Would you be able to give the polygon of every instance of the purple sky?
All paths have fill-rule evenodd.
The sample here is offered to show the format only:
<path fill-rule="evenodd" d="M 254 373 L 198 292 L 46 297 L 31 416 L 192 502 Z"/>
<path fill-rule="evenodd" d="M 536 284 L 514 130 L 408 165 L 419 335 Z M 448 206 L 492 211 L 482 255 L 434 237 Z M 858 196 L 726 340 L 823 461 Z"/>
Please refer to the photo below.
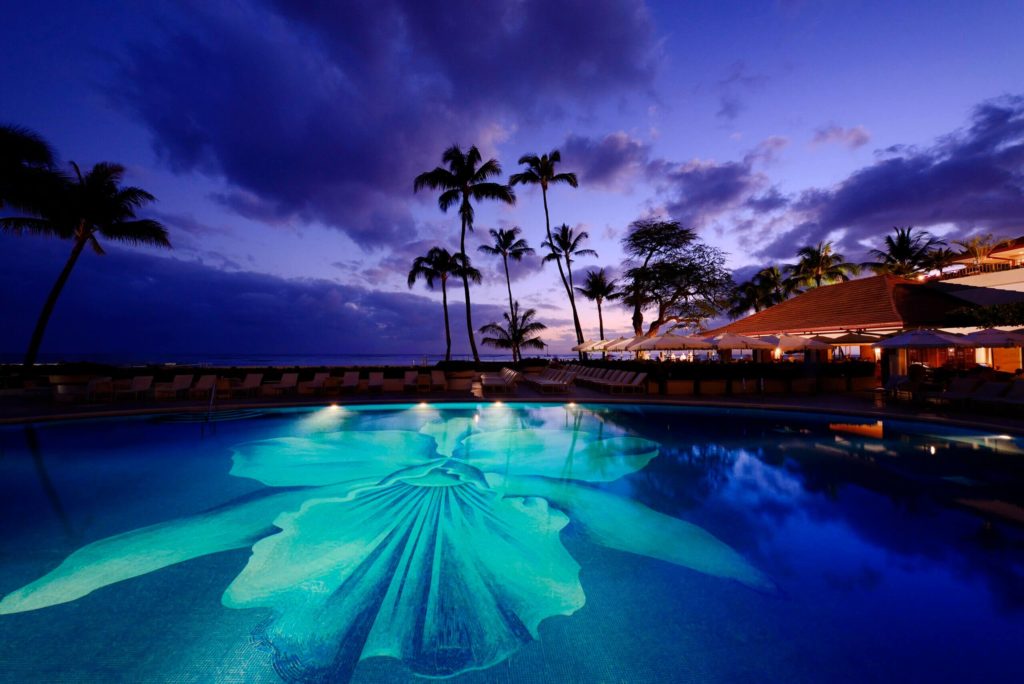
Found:
<path fill-rule="evenodd" d="M 128 180 L 159 197 L 149 214 L 167 223 L 175 249 L 169 254 L 112 248 L 107 258 L 85 253 L 53 318 L 43 352 L 442 352 L 439 296 L 419 285 L 410 293 L 404 282 L 411 259 L 437 243 L 455 251 L 458 217 L 440 213 L 432 193 L 412 194 L 412 177 L 439 164 L 442 149 L 453 143 L 478 146 L 512 173 L 521 154 L 561 149 L 564 169 L 580 175 L 580 189 L 557 187 L 550 195 L 553 222 L 586 228 L 599 255 L 577 266 L 621 266 L 620 239 L 631 220 L 648 215 L 673 215 L 725 250 L 739 278 L 820 239 L 834 239 L 847 256 L 859 260 L 894 225 L 916 225 L 951 239 L 976 231 L 1024 235 L 1024 46 L 1021 2 L 799 2 L 645 2 L 601 0 L 443 3 L 441 10 L 419 0 L 332 3 L 241 0 L 231 3 L 22 2 L 7 10 L 0 50 L 0 120 L 33 128 L 53 142 L 61 157 L 85 165 L 108 159 L 129 166 Z M 37 311 L 70 246 L 4 234 L 0 246 L 0 352 L 23 350 Z M 571 345 L 568 310 L 555 269 L 535 261 L 514 266 L 514 293 L 552 327 L 546 338 L 557 353 Z M 473 251 L 490 227 L 520 226 L 536 248 L 543 237 L 543 212 L 538 191 L 519 187 L 516 207 L 479 206 Z M 499 316 L 505 296 L 499 261 L 476 255 L 486 283 L 475 291 L 477 325 Z M 609 305 L 605 328 L 617 334 L 628 330 L 627 314 Z M 596 312 L 584 301 L 580 310 L 588 336 L 596 335 Z M 460 321 L 461 294 L 455 292 L 452 317 Z M 464 334 L 455 333 L 457 351 L 465 351 Z"/>

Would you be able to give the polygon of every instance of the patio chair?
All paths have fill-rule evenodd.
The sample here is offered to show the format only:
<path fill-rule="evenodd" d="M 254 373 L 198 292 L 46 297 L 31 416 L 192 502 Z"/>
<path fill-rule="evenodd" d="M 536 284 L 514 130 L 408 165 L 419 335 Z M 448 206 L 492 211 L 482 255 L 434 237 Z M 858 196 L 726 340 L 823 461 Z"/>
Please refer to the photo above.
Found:
<path fill-rule="evenodd" d="M 108 376 L 104 377 L 97 377 L 90 380 L 86 385 L 85 396 L 86 401 L 98 401 L 102 399 L 113 399 L 114 395 L 114 383 L 111 377 Z"/>
<path fill-rule="evenodd" d="M 374 371 L 369 373 L 368 380 L 368 390 L 371 392 L 382 392 L 384 388 L 384 373 L 379 371 Z"/>
<path fill-rule="evenodd" d="M 189 390 L 188 394 L 190 398 L 201 399 L 208 398 L 216 385 L 218 379 L 217 375 L 208 374 L 201 376 Z"/>
<path fill-rule="evenodd" d="M 1010 381 L 1010 387 L 1003 396 L 992 401 L 997 404 L 1017 407 L 1024 406 L 1024 380 L 1019 380 Z"/>
<path fill-rule="evenodd" d="M 239 394 L 254 396 L 260 391 L 263 379 L 263 373 L 248 373 L 242 381 L 233 380 L 229 388 L 229 394 L 232 396 Z"/>
<path fill-rule="evenodd" d="M 139 399 L 151 392 L 154 376 L 134 376 L 128 386 L 113 390 L 116 399 L 125 396 L 130 396 L 134 399 Z"/>
<path fill-rule="evenodd" d="M 418 391 L 420 382 L 419 379 L 419 372 L 414 370 L 405 371 L 403 382 L 403 391 Z"/>
<path fill-rule="evenodd" d="M 157 383 L 153 386 L 154 397 L 158 400 L 167 398 L 172 399 L 183 398 L 187 393 L 193 382 L 194 375 L 190 374 L 180 374 L 175 376 L 171 382 Z"/>
<path fill-rule="evenodd" d="M 430 373 L 430 387 L 431 391 L 446 391 L 448 387 L 446 376 L 444 371 L 438 370 L 432 370 Z"/>
<path fill-rule="evenodd" d="M 943 391 L 926 396 L 926 399 L 947 403 L 961 402 L 965 401 L 971 397 L 974 391 L 979 385 L 979 379 L 975 377 L 959 376 L 952 379 L 948 387 Z"/>
<path fill-rule="evenodd" d="M 277 382 L 271 382 L 263 384 L 260 389 L 261 396 L 276 396 L 296 391 L 298 382 L 298 372 L 283 373 L 281 380 Z"/>
<path fill-rule="evenodd" d="M 646 384 L 647 372 L 642 372 L 637 374 L 633 379 L 627 382 L 610 385 L 608 389 L 612 393 L 642 393 L 646 391 Z"/>
<path fill-rule="evenodd" d="M 321 394 L 325 392 L 327 382 L 330 376 L 330 372 L 317 372 L 312 380 L 299 382 L 297 386 L 298 395 L 306 395 Z"/>
<path fill-rule="evenodd" d="M 342 392 L 350 391 L 354 392 L 358 389 L 360 380 L 360 375 L 359 371 L 346 371 L 343 376 L 342 382 L 340 388 Z"/>
<path fill-rule="evenodd" d="M 992 381 L 983 382 L 967 399 L 969 404 L 986 405 L 996 403 L 1010 388 L 1010 382 Z"/>

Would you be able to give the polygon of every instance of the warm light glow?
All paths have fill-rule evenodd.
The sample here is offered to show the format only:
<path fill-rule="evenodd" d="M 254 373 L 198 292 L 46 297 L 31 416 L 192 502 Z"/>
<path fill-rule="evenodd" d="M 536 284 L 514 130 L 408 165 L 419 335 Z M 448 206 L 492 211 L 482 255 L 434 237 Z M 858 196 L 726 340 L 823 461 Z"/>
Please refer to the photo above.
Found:
<path fill-rule="evenodd" d="M 882 350 L 879 348 L 875 347 L 874 351 L 875 360 L 880 362 L 882 354 Z"/>
<path fill-rule="evenodd" d="M 936 453 L 936 448 L 934 445 L 930 445 L 929 447 L 929 451 L 931 455 L 935 455 Z"/>
<path fill-rule="evenodd" d="M 783 353 L 781 347 L 776 347 L 773 352 L 773 357 L 777 360 L 782 358 Z"/>

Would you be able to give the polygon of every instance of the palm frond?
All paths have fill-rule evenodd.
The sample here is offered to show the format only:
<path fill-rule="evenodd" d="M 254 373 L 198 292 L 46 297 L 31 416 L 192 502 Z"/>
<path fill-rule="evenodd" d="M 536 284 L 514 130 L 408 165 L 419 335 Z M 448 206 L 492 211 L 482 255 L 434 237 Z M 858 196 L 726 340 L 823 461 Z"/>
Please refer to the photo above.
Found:
<path fill-rule="evenodd" d="M 98 227 L 99 233 L 108 239 L 133 245 L 147 245 L 167 248 L 171 247 L 167 230 L 160 222 L 150 219 L 140 219 L 131 221 L 126 221 Z"/>
<path fill-rule="evenodd" d="M 35 217 L 5 217 L 0 219 L 0 231 L 17 235 L 26 234 L 64 239 L 71 239 L 75 233 L 72 225 L 55 223 L 48 219 Z"/>

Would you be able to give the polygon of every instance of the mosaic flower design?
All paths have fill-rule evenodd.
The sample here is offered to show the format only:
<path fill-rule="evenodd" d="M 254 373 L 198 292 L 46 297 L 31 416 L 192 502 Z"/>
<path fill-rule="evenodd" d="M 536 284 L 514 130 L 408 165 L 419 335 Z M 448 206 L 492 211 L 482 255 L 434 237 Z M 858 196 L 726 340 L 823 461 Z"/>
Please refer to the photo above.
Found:
<path fill-rule="evenodd" d="M 606 437 L 578 429 L 521 428 L 505 422 L 436 415 L 418 430 L 387 429 L 386 418 L 372 430 L 321 429 L 302 436 L 269 439 L 237 445 L 230 474 L 260 481 L 269 488 L 266 496 L 191 517 L 155 525 L 94 542 L 71 554 L 57 569 L 0 600 L 0 613 L 24 612 L 74 600 L 101 588 L 196 557 L 251 546 L 249 561 L 222 595 L 227 608 L 268 608 L 274 617 L 261 626 L 257 637 L 271 651 L 275 669 L 287 681 L 343 681 L 363 658 L 385 656 L 399 659 L 416 675 L 446 677 L 495 665 L 538 636 L 538 625 L 548 617 L 573 614 L 586 603 L 578 565 L 561 543 L 560 531 L 572 521 L 590 540 L 607 547 L 659 559 L 770 592 L 774 584 L 729 547 L 704 530 L 593 486 L 638 471 L 659 454 L 656 442 L 625 435 Z"/>

